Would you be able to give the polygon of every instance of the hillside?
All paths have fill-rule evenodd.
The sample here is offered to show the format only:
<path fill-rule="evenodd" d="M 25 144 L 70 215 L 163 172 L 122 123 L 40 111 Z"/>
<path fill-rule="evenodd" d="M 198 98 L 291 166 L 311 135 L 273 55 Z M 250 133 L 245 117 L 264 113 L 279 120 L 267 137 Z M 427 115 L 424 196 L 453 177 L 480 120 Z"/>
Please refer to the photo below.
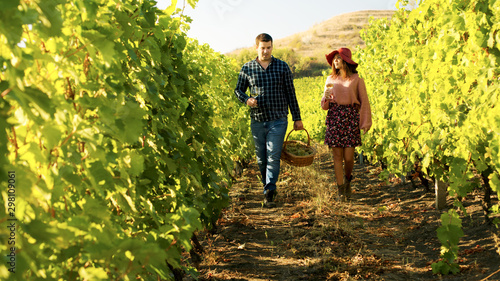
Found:
<path fill-rule="evenodd" d="M 325 21 L 315 25 L 306 31 L 297 33 L 293 35 L 283 38 L 275 39 L 275 48 L 290 48 L 303 57 L 320 57 L 324 60 L 324 54 L 330 50 L 342 47 L 347 47 L 354 51 L 358 45 L 363 48 L 364 43 L 360 36 L 360 30 L 366 27 L 371 17 L 376 19 L 381 18 L 390 18 L 394 12 L 393 10 L 364 10 L 335 16 Z M 251 45 L 250 47 L 236 50 L 228 54 L 235 55 L 245 49 L 254 49 Z"/>
<path fill-rule="evenodd" d="M 279 49 L 283 50 L 292 51 L 303 62 L 285 57 L 284 59 L 292 65 L 300 65 L 297 72 L 310 73 L 318 73 L 318 69 L 327 67 L 325 59 L 325 54 L 335 49 L 342 47 L 347 47 L 354 51 L 359 47 L 364 47 L 364 43 L 360 35 L 360 31 L 368 25 L 370 18 L 391 18 L 395 11 L 391 10 L 364 10 L 335 16 L 323 22 L 316 24 L 309 29 L 284 38 L 274 38 L 275 50 Z M 241 59 L 241 63 L 248 61 L 248 58 L 254 58 L 255 52 L 253 45 L 248 47 L 236 50 L 226 55 Z M 283 54 L 278 52 L 278 57 L 283 58 Z M 306 65 L 303 61 L 307 61 Z"/>

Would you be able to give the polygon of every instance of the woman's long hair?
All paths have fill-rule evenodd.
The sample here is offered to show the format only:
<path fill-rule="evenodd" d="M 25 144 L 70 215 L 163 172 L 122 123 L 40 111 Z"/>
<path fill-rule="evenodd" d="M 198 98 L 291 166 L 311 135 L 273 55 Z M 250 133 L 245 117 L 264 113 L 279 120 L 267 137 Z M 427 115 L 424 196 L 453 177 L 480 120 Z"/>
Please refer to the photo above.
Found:
<path fill-rule="evenodd" d="M 353 74 L 358 73 L 357 70 L 357 65 L 353 65 L 348 63 L 343 60 L 342 61 L 342 69 L 346 70 L 345 71 L 345 75 L 347 76 L 341 78 L 346 78 L 351 76 Z M 332 60 L 332 71 L 330 75 L 331 76 L 336 79 L 339 75 L 340 77 L 341 70 L 339 69 L 335 69 L 335 65 Z"/>

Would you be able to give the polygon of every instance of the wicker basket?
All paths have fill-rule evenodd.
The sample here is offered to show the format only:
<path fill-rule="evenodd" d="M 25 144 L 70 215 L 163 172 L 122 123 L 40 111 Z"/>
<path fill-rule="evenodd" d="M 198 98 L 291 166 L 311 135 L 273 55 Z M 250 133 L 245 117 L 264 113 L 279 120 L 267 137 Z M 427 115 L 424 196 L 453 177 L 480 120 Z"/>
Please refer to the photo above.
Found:
<path fill-rule="evenodd" d="M 310 137 L 308 132 L 304 129 L 306 131 L 308 138 L 308 143 L 306 144 L 300 141 L 294 140 L 292 140 L 288 141 L 288 138 L 293 131 L 295 131 L 295 129 L 291 131 L 290 131 L 286 138 L 286 139 L 283 145 L 281 156 L 281 160 L 282 160 L 289 164 L 293 166 L 301 167 L 311 165 L 314 159 L 316 152 L 316 151 L 310 144 Z M 308 148 L 312 150 L 312 154 L 301 156 L 295 155 L 287 151 L 287 145 L 292 144 L 292 143 L 296 143 L 307 147 Z"/>

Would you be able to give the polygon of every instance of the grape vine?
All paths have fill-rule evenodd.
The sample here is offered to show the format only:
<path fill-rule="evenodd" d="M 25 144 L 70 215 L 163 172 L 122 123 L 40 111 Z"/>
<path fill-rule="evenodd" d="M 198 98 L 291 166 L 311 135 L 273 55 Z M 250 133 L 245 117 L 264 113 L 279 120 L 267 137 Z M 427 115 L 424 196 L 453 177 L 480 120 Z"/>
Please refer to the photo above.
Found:
<path fill-rule="evenodd" d="M 481 178 L 500 196 L 500 111 L 498 107 L 500 47 L 500 2 L 491 0 L 452 0 L 445 2 L 437 0 L 424 0 L 412 11 L 403 8 L 408 1 L 398 2 L 401 7 L 390 20 L 371 21 L 369 26 L 362 35 L 367 47 L 355 54 L 361 66 L 359 70 L 369 89 L 374 122 L 372 130 L 363 140 L 363 152 L 374 161 L 383 161 L 387 166 L 387 171 L 397 175 L 405 175 L 418 163 L 424 173 L 434 179 L 449 183 L 448 193 L 456 199 L 455 204 L 460 210 L 465 211 L 459 200 L 481 184 Z M 452 209 L 442 216 L 442 225 L 438 232 L 438 237 L 442 243 L 441 260 L 432 266 L 435 273 L 456 273 L 459 269 L 455 261 L 458 254 L 458 244 L 461 234 L 461 221 L 456 209 Z M 491 209 L 498 214 L 499 208 L 497 204 Z"/>
<path fill-rule="evenodd" d="M 15 273 L 18 278 L 26 280 L 50 279 L 79 280 L 142 279 L 172 279 L 179 270 L 195 275 L 194 267 L 184 260 L 183 254 L 192 248 L 190 241 L 196 231 L 213 226 L 221 210 L 228 202 L 228 190 L 232 161 L 249 156 L 251 140 L 247 131 L 249 117 L 234 98 L 232 93 L 238 72 L 232 61 L 186 37 L 189 19 L 176 10 L 176 1 L 165 11 L 158 10 L 152 0 L 70 0 L 36 1 L 17 0 L 0 2 L 0 149 L 9 153 L 0 155 L 0 184 L 7 187 L 7 171 L 15 171 L 17 180 L 15 217 L 19 223 L 15 243 L 16 262 Z M 4 238 L 10 234 L 2 226 L 0 250 L 3 254 L 11 247 Z M 12 273 L 5 262 L 0 267 L 0 277 L 7 280 Z M 7 206 L 7 189 L 1 189 L 2 205 Z M 0 221 L 5 222 L 9 215 L 6 208 L 1 214 Z M 189 4 L 194 7 L 197 1 L 191 0 Z"/>

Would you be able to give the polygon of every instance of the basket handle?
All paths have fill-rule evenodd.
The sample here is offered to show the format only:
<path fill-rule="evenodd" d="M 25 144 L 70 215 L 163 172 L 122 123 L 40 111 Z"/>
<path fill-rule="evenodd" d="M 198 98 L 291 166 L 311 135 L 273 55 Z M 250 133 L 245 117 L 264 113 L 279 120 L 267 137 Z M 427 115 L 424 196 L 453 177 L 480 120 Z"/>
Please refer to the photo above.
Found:
<path fill-rule="evenodd" d="M 285 142 L 284 148 L 286 148 L 289 135 L 294 131 L 298 131 L 300 130 L 292 129 L 288 134 L 286 138 L 284 144 Z M 310 146 L 310 137 L 308 132 L 304 127 L 302 130 L 306 131 L 308 137 L 308 141 L 307 146 Z"/>

